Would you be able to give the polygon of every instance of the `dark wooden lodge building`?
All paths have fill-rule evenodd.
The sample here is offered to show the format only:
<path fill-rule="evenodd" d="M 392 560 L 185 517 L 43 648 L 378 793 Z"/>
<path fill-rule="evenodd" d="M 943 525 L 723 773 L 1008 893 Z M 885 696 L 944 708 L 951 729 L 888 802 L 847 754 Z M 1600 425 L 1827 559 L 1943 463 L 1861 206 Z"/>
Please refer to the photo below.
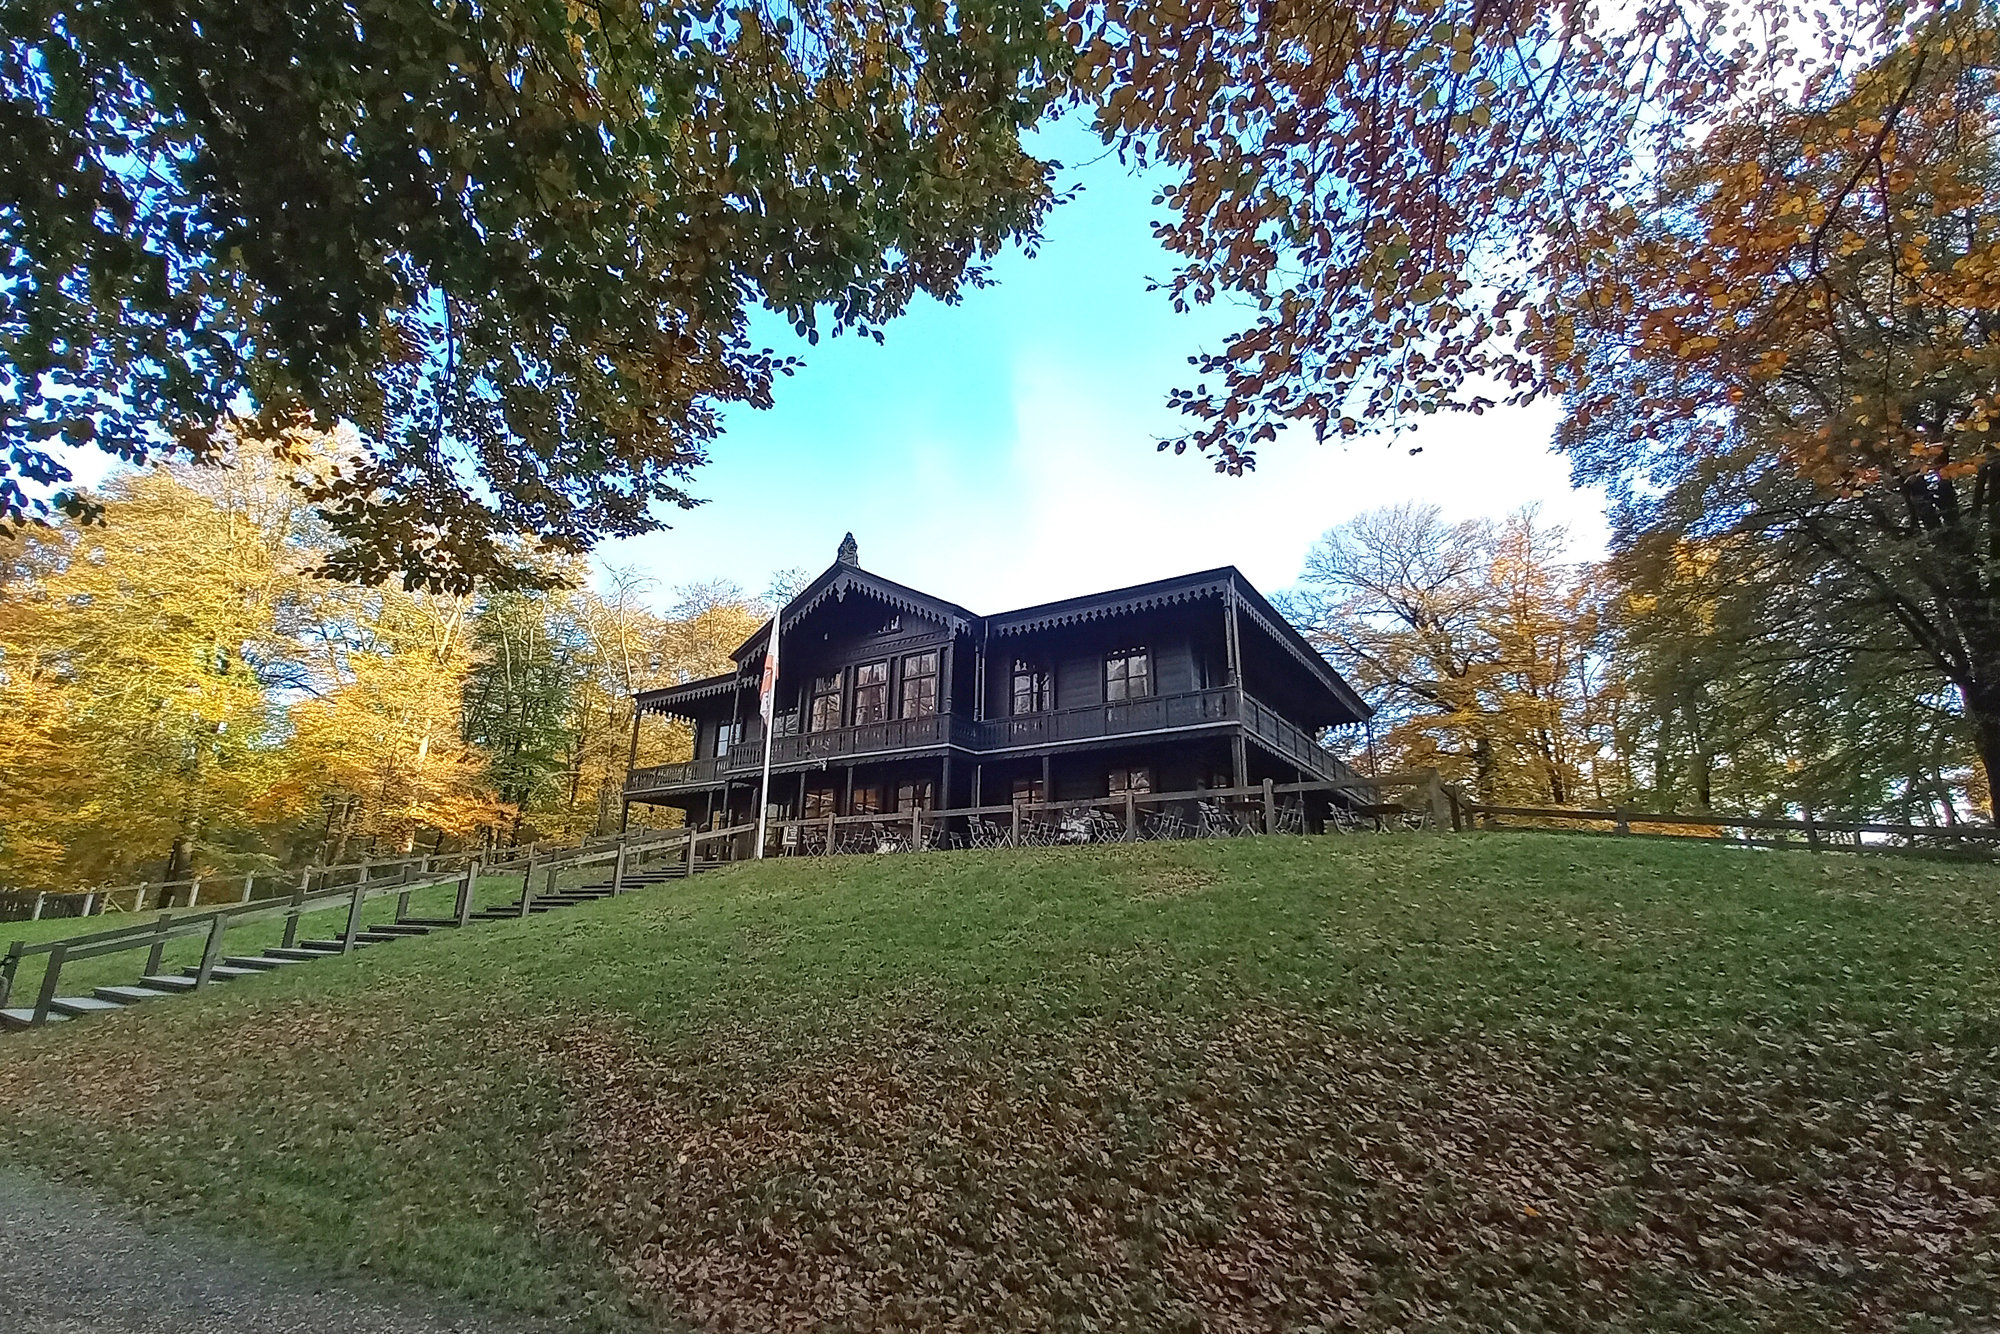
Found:
<path fill-rule="evenodd" d="M 770 801 L 774 818 L 796 819 L 1047 801 L 1077 801 L 1279 782 L 1337 780 L 1350 774 L 1315 738 L 1324 727 L 1362 723 L 1372 710 L 1233 566 L 986 616 L 861 569 L 849 534 L 834 565 L 804 588 L 778 615 L 780 643 Z M 692 728 L 695 759 L 630 772 L 624 800 L 679 808 L 704 827 L 753 821 L 763 752 L 757 700 L 769 625 L 735 650 L 735 671 L 638 695 L 640 713 L 678 716 Z"/>

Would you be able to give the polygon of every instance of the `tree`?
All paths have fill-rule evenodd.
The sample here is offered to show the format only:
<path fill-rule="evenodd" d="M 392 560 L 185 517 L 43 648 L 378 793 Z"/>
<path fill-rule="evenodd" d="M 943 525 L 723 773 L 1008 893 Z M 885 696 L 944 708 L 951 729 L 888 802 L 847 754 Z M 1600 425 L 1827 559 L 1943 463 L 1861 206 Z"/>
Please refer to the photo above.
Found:
<path fill-rule="evenodd" d="M 1480 800 L 1571 804 L 1587 790 L 1602 796 L 1610 739 L 1593 571 L 1564 561 L 1562 530 L 1541 525 L 1531 509 L 1502 522 L 1444 522 L 1435 506 L 1405 505 L 1363 514 L 1323 536 L 1308 558 L 1299 588 L 1288 601 L 1287 612 L 1377 706 L 1383 732 L 1377 739 L 1392 767 L 1429 766 L 1473 783 Z"/>
<path fill-rule="evenodd" d="M 1166 284 L 1177 309 L 1233 298 L 1255 313 L 1218 351 L 1195 358 L 1197 376 L 1171 400 L 1191 419 L 1186 433 L 1161 445 L 1214 452 L 1219 470 L 1253 467 L 1257 449 L 1294 424 L 1322 439 L 1411 425 L 1420 415 L 1577 392 L 1589 367 L 1572 358 L 1577 294 L 1618 288 L 1617 232 L 1649 214 L 1656 165 L 1704 134 L 1718 115 L 1777 91 L 1811 102 L 1872 54 L 1916 41 L 1936 49 L 1953 39 L 1926 25 L 1935 12 L 1972 13 L 1943 1 L 1649 0 L 1609 7 L 1523 0 L 1363 0 L 1336 6 L 1276 0 L 1072 0 L 1066 37 L 1079 48 L 1078 92 L 1093 103 L 1098 130 L 1122 151 L 1173 170 L 1155 234 L 1184 263 Z"/>
<path fill-rule="evenodd" d="M 39 533 L 16 550 L 0 589 L 0 761 L 9 778 L 0 788 L 0 875 L 37 886 L 142 874 L 177 879 L 228 859 L 227 844 L 279 779 L 278 742 L 284 720 L 273 694 L 295 678 L 298 666 L 290 631 L 307 584 L 303 574 L 309 555 L 296 541 L 300 502 L 268 457 L 248 453 L 222 472 L 180 468 L 116 478 L 100 501 L 118 525 L 118 541 L 73 526 Z"/>
<path fill-rule="evenodd" d="M 535 578 L 512 534 L 559 554 L 656 527 L 715 437 L 725 404 L 764 405 L 790 363 L 753 343 L 745 309 L 766 305 L 810 337 L 822 329 L 874 331 L 920 291 L 951 301 L 1007 241 L 1034 237 L 1050 198 L 1050 167 L 1021 148 L 1067 62 L 1040 5 L 1016 0 L 965 6 L 621 0 L 569 5 L 255 0 L 160 6 L 9 0 L 0 19 L 0 523 L 97 512 L 71 480 L 51 443 L 97 447 L 132 463 L 167 457 L 212 461 L 243 428 L 226 423 L 247 402 L 256 434 L 353 422 L 361 446 L 343 468 L 301 480 L 338 537 L 325 562 L 337 577 L 373 582 L 391 573 L 448 592 Z"/>
<path fill-rule="evenodd" d="M 1564 435 L 1582 479 L 1603 481 L 1635 506 L 1631 540 L 1687 541 L 1725 552 L 1747 543 L 1770 572 L 1756 586 L 1797 590 L 1790 602 L 1851 659 L 1842 679 L 1900 680 L 1912 700 L 1955 689 L 1989 785 L 2000 770 L 2000 457 L 1992 433 L 2000 391 L 2000 157 L 2000 31 L 1988 6 L 1945 12 L 1884 57 L 1810 86 L 1800 98 L 1765 98 L 1719 124 L 1703 143 L 1667 163 L 1656 205 L 1617 228 L 1619 280 L 1596 291 L 1572 287 L 1579 391 L 1572 395 Z M 1786 626 L 1766 626 L 1797 662 L 1824 651 Z"/>

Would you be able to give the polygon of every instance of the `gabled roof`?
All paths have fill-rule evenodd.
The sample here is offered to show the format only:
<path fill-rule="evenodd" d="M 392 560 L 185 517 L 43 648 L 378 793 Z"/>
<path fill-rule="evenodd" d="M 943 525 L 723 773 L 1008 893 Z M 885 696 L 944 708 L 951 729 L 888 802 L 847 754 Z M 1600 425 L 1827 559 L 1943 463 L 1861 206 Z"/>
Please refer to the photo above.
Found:
<path fill-rule="evenodd" d="M 934 619 L 956 633 L 971 626 L 979 617 L 965 608 L 893 581 L 843 561 L 837 561 L 790 600 L 779 614 L 784 634 L 815 610 L 830 600 L 844 600 L 850 593 L 861 592 L 898 610 Z M 730 655 L 742 664 L 761 656 L 770 626 L 768 621 Z"/>
<path fill-rule="evenodd" d="M 636 696 L 639 712 L 663 712 L 670 706 L 723 695 L 752 683 L 753 678 L 746 678 L 740 670 L 642 692 Z"/>
<path fill-rule="evenodd" d="M 1028 632 L 1061 625 L 1080 623 L 1225 594 L 1233 588 L 1240 614 L 1338 696 L 1358 718 L 1371 717 L 1374 711 L 1322 656 L 1233 565 L 1001 613 L 987 619 L 989 634 L 996 636 Z"/>

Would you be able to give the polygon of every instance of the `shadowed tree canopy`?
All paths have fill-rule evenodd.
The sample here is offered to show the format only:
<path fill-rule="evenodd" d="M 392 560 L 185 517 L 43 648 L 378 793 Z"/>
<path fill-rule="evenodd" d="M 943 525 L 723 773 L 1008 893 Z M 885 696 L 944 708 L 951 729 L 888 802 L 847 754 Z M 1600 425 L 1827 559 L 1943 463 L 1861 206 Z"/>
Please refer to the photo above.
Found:
<path fill-rule="evenodd" d="M 1867 54 L 1896 46 L 1944 4 L 1866 0 L 1639 0 L 1621 5 L 1524 0 L 1360 0 L 1335 6 L 1288 0 L 1073 0 L 1066 36 L 1082 53 L 1077 79 L 1109 141 L 1174 173 L 1155 232 L 1182 265 L 1165 284 L 1178 308 L 1227 300 L 1249 311 L 1245 326 L 1196 363 L 1195 381 L 1171 396 L 1190 424 L 1161 447 L 1207 451 L 1225 472 L 1254 466 L 1257 449 L 1293 425 L 1324 439 L 1413 425 L 1424 415 L 1575 390 L 1574 300 L 1614 277 L 1618 238 L 1645 213 L 1657 165 L 1728 112 L 1777 90 L 1808 101 Z"/>
<path fill-rule="evenodd" d="M 1051 196 L 1049 168 L 1020 147 L 1069 62 L 1035 0 L 908 6 L 867 0 L 726 5 L 700 0 L 466 4 L 459 0 L 200 0 L 174 5 L 76 0 L 5 0 L 0 18 L 0 524 L 91 512 L 51 445 L 94 446 L 129 461 L 216 457 L 226 434 L 352 421 L 366 448 L 309 490 L 341 541 L 327 559 L 332 575 L 464 591 L 473 581 L 532 582 L 534 566 L 507 554 L 522 534 L 557 556 L 656 526 L 654 506 L 692 503 L 683 488 L 731 402 L 765 405 L 788 362 L 751 342 L 745 311 L 767 305 L 809 338 L 826 329 L 872 332 L 921 290 L 950 300 L 1009 239 L 1034 237 Z"/>

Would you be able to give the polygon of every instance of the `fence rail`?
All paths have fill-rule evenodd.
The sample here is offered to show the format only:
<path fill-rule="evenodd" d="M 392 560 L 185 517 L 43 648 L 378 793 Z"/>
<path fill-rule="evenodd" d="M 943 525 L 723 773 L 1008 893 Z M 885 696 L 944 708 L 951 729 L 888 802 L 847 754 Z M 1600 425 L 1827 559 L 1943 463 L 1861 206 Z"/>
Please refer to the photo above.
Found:
<path fill-rule="evenodd" d="M 1959 823 L 1932 825 L 1812 818 L 1763 817 L 1710 813 L 1655 813 L 1616 808 L 1577 808 L 1516 806 L 1473 802 L 1448 789 L 1447 797 L 1453 808 L 1454 827 L 1529 827 L 1574 832 L 1577 824 L 1610 825 L 1610 833 L 1699 838 L 1710 836 L 1683 832 L 1689 829 L 1740 830 L 1740 841 L 1821 850 L 1906 851 L 1914 847 L 1947 846 L 1967 852 L 2000 853 L 2000 826 Z M 1798 839 L 1756 840 L 1757 833 L 1803 836 Z M 1900 843 L 1862 842 L 1863 836 L 1904 840 Z"/>
<path fill-rule="evenodd" d="M 365 904 L 392 895 L 398 897 L 394 923 L 405 923 L 411 893 L 454 883 L 458 889 L 452 918 L 441 924 L 464 926 L 470 921 L 477 884 L 482 874 L 523 872 L 520 914 L 527 917 L 534 903 L 533 878 L 545 872 L 552 889 L 557 872 L 612 862 L 612 893 L 622 893 L 627 875 L 646 859 L 671 852 L 693 869 L 702 843 L 728 850 L 751 825 L 705 832 L 686 828 L 628 834 L 606 842 L 567 849 L 538 858 L 531 853 L 515 863 L 486 866 L 474 855 L 456 874 L 426 877 L 405 872 L 392 879 L 356 878 L 351 885 L 311 890 L 303 877 L 291 894 L 200 912 L 162 912 L 157 919 L 86 934 L 32 943 L 16 940 L 0 960 L 0 1008 L 6 1008 L 23 959 L 48 956 L 30 1025 L 43 1025 L 59 992 L 61 970 L 67 963 L 142 949 L 149 950 L 145 973 L 157 973 L 165 946 L 176 940 L 202 936 L 207 943 L 193 977 L 196 988 L 206 983 L 221 957 L 226 931 L 239 925 L 284 918 L 283 948 L 295 946 L 299 922 L 303 916 L 345 905 L 348 911 L 341 937 L 341 953 L 351 952 L 361 931 Z M 399 865 L 408 868 L 416 859 L 404 859 Z"/>

